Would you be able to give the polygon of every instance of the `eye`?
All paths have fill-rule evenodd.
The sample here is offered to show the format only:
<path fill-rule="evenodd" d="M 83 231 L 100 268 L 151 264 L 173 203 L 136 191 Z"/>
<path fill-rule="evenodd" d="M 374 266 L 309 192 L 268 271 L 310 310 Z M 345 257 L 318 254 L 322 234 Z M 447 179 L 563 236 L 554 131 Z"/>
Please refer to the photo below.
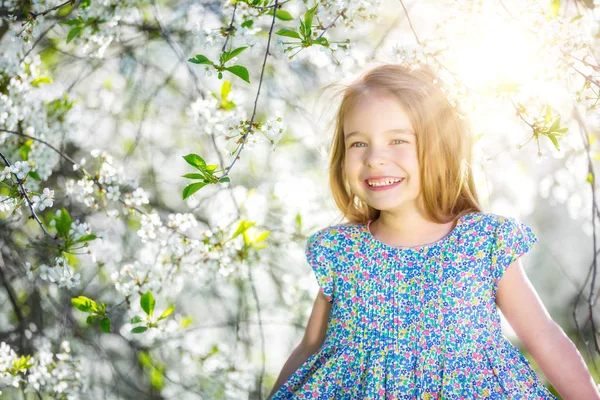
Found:
<path fill-rule="evenodd" d="M 408 142 L 401 139 L 395 139 L 397 140 L 393 140 L 393 142 L 399 142 L 408 143 Z M 364 142 L 356 142 L 352 143 L 349 147 L 356 147 L 353 145 L 361 143 L 364 144 Z M 359 146 L 357 147 L 361 147 L 363 146 Z"/>

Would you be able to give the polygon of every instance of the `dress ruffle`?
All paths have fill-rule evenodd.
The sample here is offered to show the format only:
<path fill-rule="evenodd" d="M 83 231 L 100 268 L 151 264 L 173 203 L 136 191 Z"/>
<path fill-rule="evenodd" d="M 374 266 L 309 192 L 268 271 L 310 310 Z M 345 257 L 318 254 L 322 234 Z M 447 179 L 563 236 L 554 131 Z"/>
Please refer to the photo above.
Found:
<path fill-rule="evenodd" d="M 272 400 L 291 399 L 444 399 L 557 399 L 539 381 L 532 370 L 529 361 L 503 336 L 493 345 L 474 342 L 462 345 L 458 352 L 450 352 L 442 345 L 435 345 L 425 350 L 375 346 L 371 347 L 345 343 L 326 343 L 303 364 L 273 396 Z"/>

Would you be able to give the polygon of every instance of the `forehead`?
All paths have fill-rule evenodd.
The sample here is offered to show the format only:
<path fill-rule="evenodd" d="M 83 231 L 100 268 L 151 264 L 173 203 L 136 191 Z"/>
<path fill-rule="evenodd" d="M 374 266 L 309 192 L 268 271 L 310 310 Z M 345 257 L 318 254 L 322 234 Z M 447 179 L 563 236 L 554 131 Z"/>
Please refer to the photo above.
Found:
<path fill-rule="evenodd" d="M 375 92 L 361 96 L 354 105 L 347 110 L 344 116 L 343 127 L 344 133 L 346 138 L 355 133 L 372 134 L 387 132 L 394 133 L 414 133 L 414 129 L 410 117 L 398 99 L 393 95 L 380 92 Z"/>

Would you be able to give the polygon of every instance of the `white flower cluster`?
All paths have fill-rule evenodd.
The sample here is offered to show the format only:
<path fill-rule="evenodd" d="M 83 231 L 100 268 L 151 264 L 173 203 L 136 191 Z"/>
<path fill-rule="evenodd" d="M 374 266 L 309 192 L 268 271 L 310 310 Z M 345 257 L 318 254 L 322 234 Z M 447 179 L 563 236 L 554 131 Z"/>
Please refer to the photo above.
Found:
<path fill-rule="evenodd" d="M 246 137 L 244 146 L 248 149 L 255 148 L 258 144 L 270 143 L 270 148 L 273 152 L 285 132 L 285 126 L 280 113 L 276 111 L 276 117 L 269 119 L 262 123 L 258 123 L 258 128 L 254 127 L 251 133 Z M 250 128 L 248 119 L 242 119 L 236 121 L 230 120 L 227 129 L 226 140 L 227 138 L 226 148 L 232 156 L 241 145 L 240 139 L 249 132 Z"/>
<path fill-rule="evenodd" d="M 10 172 L 11 172 L 16 175 L 19 180 L 20 180 L 24 179 L 27 174 L 31 171 L 31 167 L 28 162 L 24 161 L 16 161 L 10 168 Z"/>
<path fill-rule="evenodd" d="M 162 232 L 166 232 L 166 228 L 162 226 L 162 223 L 158 214 L 154 211 L 146 215 L 142 215 L 141 220 L 141 227 L 137 233 L 141 240 L 145 243 L 150 240 L 157 239 L 157 231 Z"/>
<path fill-rule="evenodd" d="M 54 266 L 49 266 L 45 264 L 41 264 L 39 267 L 39 275 L 40 279 L 52 282 L 57 283 L 59 288 L 65 287 L 70 289 L 79 285 L 80 283 L 80 273 L 75 273 L 72 266 L 71 266 L 66 258 L 62 257 L 56 257 Z M 25 262 L 27 275 L 30 280 L 34 279 L 33 271 L 29 262 Z"/>
<path fill-rule="evenodd" d="M 226 134 L 229 126 L 246 117 L 246 113 L 238 107 L 228 111 L 221 108 L 219 102 L 213 96 L 206 96 L 206 99 L 198 98 L 187 110 L 187 115 L 192 117 L 194 121 L 203 131 L 207 135 L 211 135 L 220 136 Z"/>
<path fill-rule="evenodd" d="M 134 264 L 126 264 L 118 271 L 111 272 L 111 279 L 116 290 L 124 296 L 130 296 L 134 295 L 138 292 L 139 288 L 145 277 L 143 274 L 148 271 L 148 268 L 142 268 L 139 262 L 135 260 Z"/>
<path fill-rule="evenodd" d="M 113 166 L 113 158 L 106 152 L 95 149 L 90 152 L 93 158 L 101 157 L 101 162 L 100 167 L 96 174 L 98 177 L 98 183 L 102 185 L 106 190 L 106 196 L 109 200 L 118 201 L 122 196 L 126 205 L 132 207 L 138 207 L 149 203 L 149 198 L 148 194 L 143 188 L 137 187 L 131 192 L 122 194 L 121 190 L 121 186 L 135 186 L 134 180 L 125 176 L 123 166 L 117 168 Z M 65 191 L 67 195 L 93 209 L 98 209 L 98 203 L 95 195 L 94 182 L 90 177 L 86 176 L 76 181 L 73 179 L 67 179 L 65 185 Z"/>
<path fill-rule="evenodd" d="M 18 358 L 16 353 L 3 341 L 0 345 L 0 380 L 1 386 L 10 385 L 14 387 L 18 388 L 22 379 L 22 377 L 18 374 L 12 374 L 10 370 L 13 366 L 15 360 Z M 1 390 L 0 394 L 2 394 Z"/>
<path fill-rule="evenodd" d="M 134 191 L 130 193 L 126 193 L 123 197 L 126 205 L 130 206 L 134 206 L 138 207 L 149 203 L 149 197 L 147 191 L 140 187 L 137 187 Z"/>
<path fill-rule="evenodd" d="M 285 127 L 281 113 L 277 110 L 275 118 L 268 119 L 268 120 L 260 125 L 260 132 L 267 138 L 271 145 L 271 150 L 275 151 L 277 145 L 280 140 L 283 136 L 285 132 Z"/>
<path fill-rule="evenodd" d="M 392 56 L 395 57 L 395 62 L 400 65 L 410 68 L 414 69 L 421 63 L 428 63 L 426 58 L 428 54 L 425 53 L 423 47 L 418 45 L 396 43 L 392 48 Z"/>
<path fill-rule="evenodd" d="M 184 232 L 193 227 L 195 227 L 199 224 L 193 214 L 189 213 L 182 214 L 178 213 L 176 214 L 170 214 L 168 217 L 167 227 L 174 229 L 178 229 L 179 231 Z"/>
<path fill-rule="evenodd" d="M 260 26 L 261 21 L 263 23 L 267 20 L 263 17 L 258 19 L 259 10 L 254 7 L 250 7 L 248 4 L 238 1 L 235 13 L 235 18 L 233 24 L 235 31 L 235 37 L 242 41 L 246 45 L 251 47 L 263 40 L 256 34 L 263 30 Z M 225 39 L 221 32 L 223 27 L 217 27 L 212 29 L 204 27 L 203 32 L 203 36 L 205 45 L 216 45 L 223 42 Z M 222 9 L 224 14 L 228 16 L 233 15 L 233 11 L 235 4 L 234 2 L 225 2 Z M 254 20 L 252 26 L 242 26 L 243 22 Z M 226 27 L 229 27 L 230 19 L 229 20 Z M 235 58 L 230 62 L 234 63 Z"/>
<path fill-rule="evenodd" d="M 0 182 L 10 179 L 12 175 L 11 176 L 12 172 L 11 167 L 6 166 L 3 170 L 0 171 Z"/>
<path fill-rule="evenodd" d="M 54 398 L 64 398 L 68 400 L 73 400 L 81 398 L 82 393 L 88 390 L 82 380 L 80 364 L 72 358 L 69 341 L 63 341 L 60 346 L 60 352 L 55 354 L 51 350 L 51 344 L 48 339 L 41 337 L 38 353 L 28 359 L 27 367 L 23 367 L 17 371 L 12 367 L 22 359 L 4 342 L 0 343 L 0 383 L 8 384 L 16 388 L 23 386 L 24 393 L 35 392 L 48 395 Z"/>
<path fill-rule="evenodd" d="M 377 13 L 377 8 L 381 5 L 381 0 L 374 0 L 370 1 L 366 0 L 319 0 L 318 3 L 317 13 L 325 26 L 327 26 L 343 11 L 345 13 L 336 20 L 336 27 L 355 28 L 355 24 L 361 20 L 373 20 L 378 21 L 382 18 Z"/>
<path fill-rule="evenodd" d="M 88 207 L 95 209 L 98 207 L 95 199 L 93 195 L 94 191 L 94 181 L 87 177 L 83 177 L 82 179 L 76 181 L 72 179 L 67 179 L 65 183 L 65 192 L 67 196 L 72 197 L 77 201 L 84 204 Z"/>
<path fill-rule="evenodd" d="M 43 193 L 39 196 L 35 195 L 32 199 L 34 208 L 40 211 L 44 211 L 45 209 L 50 207 L 53 205 L 54 197 L 54 190 L 50 190 L 49 188 L 44 188 Z"/>
<path fill-rule="evenodd" d="M 81 222 L 78 218 L 76 221 L 72 222 L 71 227 L 69 233 L 75 241 L 86 235 L 92 234 L 91 233 L 91 229 L 90 225 L 86 222 Z"/>
<path fill-rule="evenodd" d="M 182 240 L 181 236 L 166 232 L 161 228 L 159 239 L 152 241 L 147 241 L 145 246 L 140 249 L 138 259 L 132 263 L 125 264 L 121 269 L 111 272 L 111 279 L 117 291 L 125 296 L 134 296 L 138 293 L 150 290 L 154 291 L 160 288 L 162 294 L 166 296 L 170 293 L 179 293 L 185 281 L 185 277 L 193 275 L 203 281 L 202 275 L 207 272 L 199 272 L 199 267 L 197 249 L 202 249 L 198 240 L 192 239 Z M 204 264 L 202 268 L 206 268 L 209 266 Z"/>
<path fill-rule="evenodd" d="M 70 43 L 81 55 L 86 55 L 92 58 L 103 58 L 106 50 L 113 41 L 120 41 L 122 36 L 126 36 L 128 29 L 123 26 L 125 24 L 142 25 L 144 21 L 144 17 L 139 8 L 141 1 L 137 0 L 101 0 L 86 8 L 78 8 L 77 13 L 70 18 L 73 19 L 80 17 L 85 21 L 95 19 L 101 21 L 98 30 L 94 30 L 89 27 L 84 29 L 81 33 L 74 38 Z"/>
<path fill-rule="evenodd" d="M 183 355 L 178 364 L 182 366 L 179 372 L 183 380 L 192 382 L 195 378 L 194 370 L 189 368 L 195 364 L 194 360 L 199 358 L 204 360 L 203 365 L 205 373 L 210 378 L 211 384 L 205 393 L 208 398 L 213 398 L 222 397 L 230 399 L 236 399 L 246 397 L 252 389 L 254 377 L 254 373 L 251 371 L 250 366 L 233 369 L 230 368 L 231 360 L 236 357 L 234 348 L 223 341 L 214 345 L 215 351 L 211 351 L 210 354 L 206 354 L 206 350 L 199 350 L 195 340 L 189 340 L 188 343 L 183 344 L 184 348 Z"/>
<path fill-rule="evenodd" d="M 50 142 L 59 141 L 62 135 L 69 135 L 73 128 L 72 122 L 69 118 L 57 119 L 53 112 L 52 106 L 53 102 L 45 102 L 39 94 L 40 89 L 38 83 L 41 78 L 41 63 L 39 54 L 25 57 L 23 62 L 19 62 L 25 49 L 19 46 L 20 40 L 0 47 L 0 85 L 6 84 L 5 92 L 0 95 L 0 126 L 9 131 L 22 133 L 29 136 L 42 138 Z M 48 179 L 59 160 L 58 156 L 53 150 L 38 142 L 32 141 L 28 155 L 29 170 L 36 171 L 42 182 Z M 0 132 L 0 144 L 3 148 L 3 154 L 11 159 L 19 158 L 19 151 L 22 145 L 22 138 L 9 132 Z M 38 183 L 30 180 L 28 188 L 36 191 Z"/>
<path fill-rule="evenodd" d="M 16 208 L 18 203 L 18 199 L 6 196 L 0 196 L 0 212 L 8 211 Z M 20 214 L 22 214 L 20 208 L 16 211 Z"/>

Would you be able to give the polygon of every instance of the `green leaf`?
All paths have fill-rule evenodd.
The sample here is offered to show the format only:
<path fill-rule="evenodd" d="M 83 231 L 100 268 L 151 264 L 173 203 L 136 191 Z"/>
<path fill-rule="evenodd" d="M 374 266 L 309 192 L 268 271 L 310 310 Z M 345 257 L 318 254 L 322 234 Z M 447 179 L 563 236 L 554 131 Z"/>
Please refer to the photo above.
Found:
<path fill-rule="evenodd" d="M 152 360 L 150 356 L 147 351 L 140 351 L 138 354 L 138 358 L 142 365 L 148 367 L 152 366 Z"/>
<path fill-rule="evenodd" d="M 39 76 L 41 77 L 36 77 L 31 83 L 31 85 L 35 87 L 39 87 L 39 84 L 46 84 L 51 83 L 53 82 L 52 78 L 51 78 L 47 76 Z"/>
<path fill-rule="evenodd" d="M 34 180 L 41 181 L 41 178 L 40 178 L 38 173 L 35 171 L 29 171 L 28 175 L 34 179 Z"/>
<path fill-rule="evenodd" d="M 558 151 L 560 151 L 559 145 L 557 140 L 554 134 L 548 134 L 547 136 L 549 137 Z"/>
<path fill-rule="evenodd" d="M 100 326 L 103 332 L 108 333 L 110 333 L 110 319 L 107 317 L 106 317 L 101 320 L 100 321 Z"/>
<path fill-rule="evenodd" d="M 553 17 L 557 17 L 559 12 L 560 6 L 560 0 L 552 0 L 550 4 L 551 9 L 552 11 L 552 15 Z"/>
<path fill-rule="evenodd" d="M 56 228 L 59 234 L 65 238 L 67 238 L 71 227 L 72 221 L 70 216 L 67 210 L 63 207 L 61 211 L 60 217 L 57 218 L 56 223 Z"/>
<path fill-rule="evenodd" d="M 205 177 L 203 174 L 193 173 L 189 173 L 182 176 L 182 177 L 190 179 L 205 179 Z"/>
<path fill-rule="evenodd" d="M 287 11 L 281 9 L 277 9 L 275 17 L 279 19 L 285 21 L 293 20 L 293 18 L 291 14 Z"/>
<path fill-rule="evenodd" d="M 224 182 L 230 182 L 230 178 L 228 177 L 223 177 L 219 179 L 219 182 L 223 183 Z"/>
<path fill-rule="evenodd" d="M 192 58 L 188 59 L 188 61 L 197 64 L 209 64 L 213 65 L 215 64 L 206 57 L 206 56 L 199 54 Z"/>
<path fill-rule="evenodd" d="M 235 232 L 231 237 L 231 239 L 232 239 L 245 232 L 246 230 L 255 225 L 255 222 L 245 221 L 247 220 L 241 220 Z"/>
<path fill-rule="evenodd" d="M 247 28 L 251 28 L 253 24 L 254 21 L 252 20 L 248 20 L 244 21 L 241 25 L 242 27 Z"/>
<path fill-rule="evenodd" d="M 33 143 L 33 139 L 29 139 L 20 147 L 20 151 L 19 151 L 21 159 L 24 161 L 27 161 L 28 159 L 28 155 L 31 149 L 31 144 Z"/>
<path fill-rule="evenodd" d="M 305 36 L 306 38 L 310 38 L 312 31 L 312 20 L 317 8 L 317 4 L 316 6 L 306 12 L 304 20 L 305 30 Z"/>
<path fill-rule="evenodd" d="M 249 46 L 245 46 L 233 50 L 228 52 L 223 53 L 221 59 L 223 64 L 235 57 L 245 50 Z"/>
<path fill-rule="evenodd" d="M 199 183 L 194 183 L 189 185 L 184 188 L 182 195 L 182 199 L 184 200 L 196 192 L 207 184 L 208 183 L 201 182 L 197 182 Z"/>
<path fill-rule="evenodd" d="M 228 95 L 230 94 L 231 90 L 231 81 L 230 81 L 226 79 L 223 84 L 221 88 L 221 97 L 223 101 L 227 101 Z"/>
<path fill-rule="evenodd" d="M 550 122 L 552 118 L 550 107 L 549 105 L 546 105 L 545 122 L 546 124 Z"/>
<path fill-rule="evenodd" d="M 182 328 L 186 328 L 188 326 L 193 322 L 193 318 L 189 316 L 181 319 L 180 324 L 180 325 Z"/>
<path fill-rule="evenodd" d="M 159 321 L 167 317 L 174 311 L 175 307 L 175 305 L 173 305 L 165 310 L 158 319 L 158 321 Z"/>
<path fill-rule="evenodd" d="M 235 75 L 247 82 L 250 83 L 248 70 L 244 67 L 239 65 L 233 65 L 235 66 L 227 67 L 226 69 Z"/>
<path fill-rule="evenodd" d="M 76 26 L 70 30 L 68 34 L 66 43 L 68 44 L 69 42 L 79 35 L 84 28 L 85 27 Z"/>
<path fill-rule="evenodd" d="M 294 38 L 302 40 L 299 34 L 299 33 L 293 30 L 287 29 L 282 29 L 274 33 L 277 35 Z"/>
<path fill-rule="evenodd" d="M 140 300 L 140 304 L 142 308 L 146 313 L 147 315 L 152 316 L 154 310 L 155 304 L 155 300 L 153 297 L 152 293 L 149 291 L 145 293 L 142 296 Z"/>
<path fill-rule="evenodd" d="M 183 157 L 187 163 L 196 168 L 202 171 L 204 171 L 206 167 L 206 163 L 203 158 L 198 155 L 194 154 L 189 154 L 185 156 L 183 156 Z"/>
<path fill-rule="evenodd" d="M 90 325 L 93 323 L 95 317 L 93 315 L 89 315 L 86 319 L 87 324 Z"/>
<path fill-rule="evenodd" d="M 62 24 L 70 26 L 82 26 L 83 22 L 82 18 L 80 17 L 79 17 L 76 19 L 68 20 L 60 22 Z"/>
<path fill-rule="evenodd" d="M 96 239 L 98 237 L 94 234 L 87 234 L 85 235 L 84 235 L 75 241 L 74 243 L 77 243 L 89 241 Z"/>
<path fill-rule="evenodd" d="M 262 241 L 267 238 L 270 234 L 272 232 L 268 231 L 266 231 L 262 233 L 254 240 L 254 243 L 258 243 Z"/>
<path fill-rule="evenodd" d="M 296 216 L 295 221 L 299 231 L 302 229 L 302 217 L 300 213 L 297 213 Z"/>
<path fill-rule="evenodd" d="M 300 30 L 299 30 L 301 35 L 306 38 L 306 32 L 305 25 L 303 20 L 300 20 Z"/>
<path fill-rule="evenodd" d="M 313 44 L 318 44 L 327 47 L 329 47 L 329 43 L 327 39 L 323 37 L 313 40 L 312 41 Z"/>
<path fill-rule="evenodd" d="M 162 389 L 164 385 L 163 377 L 163 373 L 157 368 L 156 367 L 152 367 L 151 374 L 151 382 L 152 386 L 158 390 Z"/>
<path fill-rule="evenodd" d="M 140 327 L 136 327 L 131 330 L 131 333 L 141 333 L 145 332 L 148 328 L 144 326 L 138 326 Z"/>
<path fill-rule="evenodd" d="M 578 15 L 572 18 L 569 22 L 572 23 L 582 18 L 583 16 L 583 14 L 578 14 Z"/>
<path fill-rule="evenodd" d="M 96 302 L 84 296 L 77 296 L 79 297 L 72 298 L 71 301 L 74 306 L 78 309 L 84 312 L 89 312 L 98 311 L 98 306 Z"/>
<path fill-rule="evenodd" d="M 130 322 L 132 324 L 139 323 L 143 321 L 141 317 L 136 315 L 136 316 L 133 317 Z"/>
<path fill-rule="evenodd" d="M 559 129 L 560 125 L 560 121 L 561 117 L 559 116 L 553 123 L 550 127 L 548 131 L 549 132 L 555 132 Z"/>
<path fill-rule="evenodd" d="M 594 178 L 594 176 L 590 171 L 587 176 L 586 181 L 587 182 L 591 184 L 593 184 Z"/>

